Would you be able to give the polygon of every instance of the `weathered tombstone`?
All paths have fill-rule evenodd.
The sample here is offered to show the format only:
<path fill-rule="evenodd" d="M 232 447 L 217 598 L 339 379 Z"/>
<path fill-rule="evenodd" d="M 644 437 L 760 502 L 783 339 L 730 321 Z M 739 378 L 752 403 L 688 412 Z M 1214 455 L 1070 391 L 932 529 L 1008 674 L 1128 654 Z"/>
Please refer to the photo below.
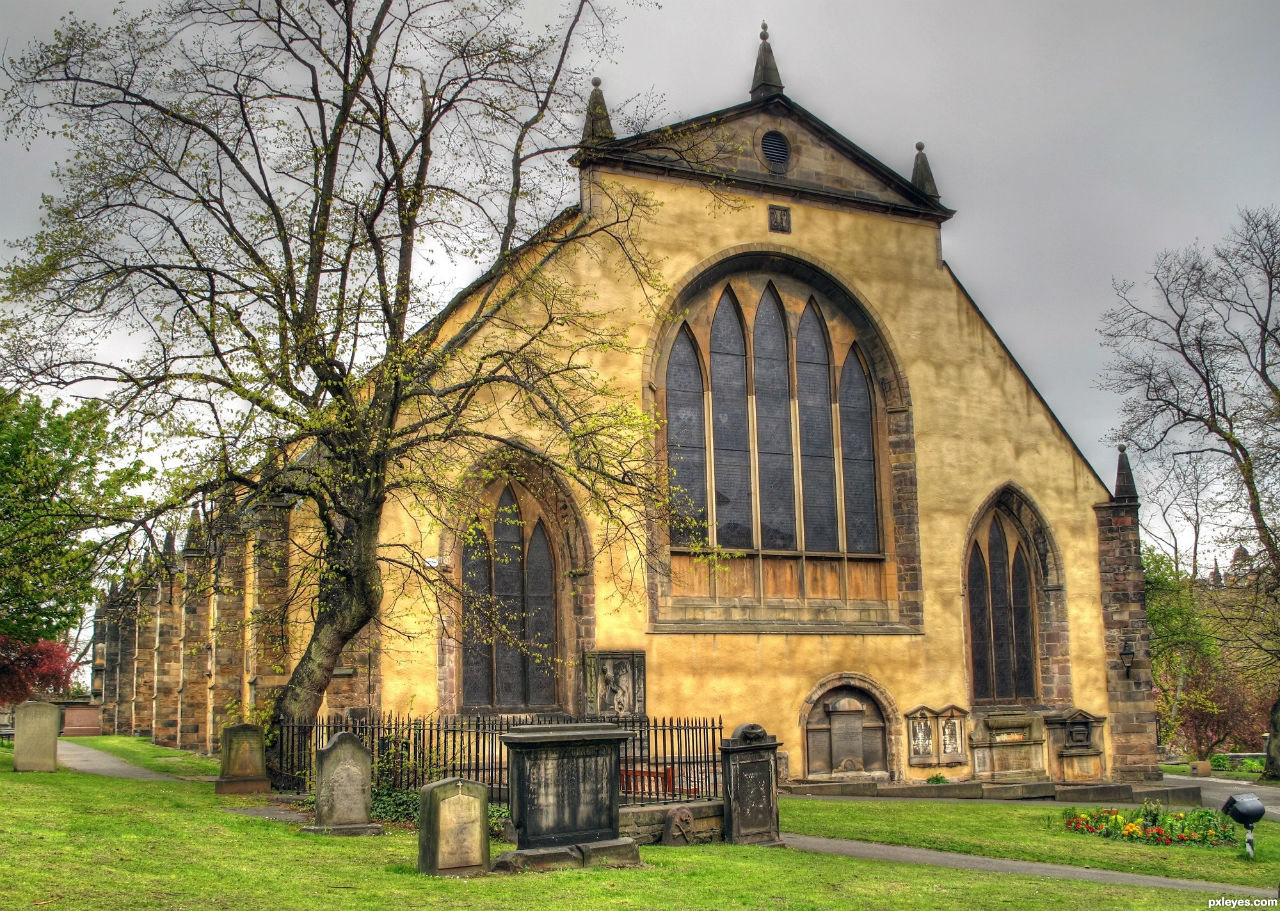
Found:
<path fill-rule="evenodd" d="M 422 788 L 419 821 L 419 842 L 418 871 L 425 874 L 462 876 L 488 872 L 490 859 L 490 844 L 488 834 L 488 789 L 485 784 L 454 777 L 432 782 Z"/>
<path fill-rule="evenodd" d="M 1191 776 L 1204 777 L 1212 776 L 1212 767 L 1210 762 L 1206 761 L 1194 761 L 1189 763 L 1189 773 Z"/>
<path fill-rule="evenodd" d="M 382 826 L 370 822 L 371 800 L 371 755 L 355 734 L 343 731 L 333 736 L 327 745 L 317 752 L 316 805 L 315 825 L 302 828 L 303 832 L 349 836 L 380 835 L 384 832 Z"/>
<path fill-rule="evenodd" d="M 244 794 L 266 792 L 270 787 L 266 772 L 264 740 L 262 727 L 250 724 L 241 724 L 223 727 L 221 737 L 221 766 L 220 775 L 215 784 L 215 794 Z"/>
<path fill-rule="evenodd" d="M 28 701 L 18 706 L 15 712 L 13 766 L 15 772 L 33 771 L 42 772 L 57 772 L 57 739 L 61 721 L 60 707 L 49 703 Z"/>
<path fill-rule="evenodd" d="M 634 865 L 640 863 L 635 839 L 619 838 L 620 800 L 620 744 L 631 735 L 614 724 L 601 723 L 580 724 L 515 726 L 500 738 L 508 749 L 508 779 L 512 820 L 516 831 L 518 851 L 503 853 L 494 864 L 494 871 L 544 870 L 564 867 Z"/>
<path fill-rule="evenodd" d="M 694 843 L 694 822 L 692 813 L 687 806 L 676 806 L 668 810 L 660 843 L 664 846 L 687 846 Z"/>
<path fill-rule="evenodd" d="M 735 729 L 731 738 L 723 740 L 721 745 L 723 781 L 725 790 L 724 823 L 725 841 L 736 844 L 781 845 L 777 792 L 777 749 L 781 744 L 759 724 L 742 724 Z"/>

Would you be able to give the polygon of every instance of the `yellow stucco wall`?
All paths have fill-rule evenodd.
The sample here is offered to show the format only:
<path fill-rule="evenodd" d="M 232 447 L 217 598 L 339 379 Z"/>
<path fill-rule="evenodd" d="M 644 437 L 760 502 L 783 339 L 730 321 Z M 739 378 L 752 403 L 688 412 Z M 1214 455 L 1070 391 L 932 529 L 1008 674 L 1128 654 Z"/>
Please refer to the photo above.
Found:
<path fill-rule="evenodd" d="M 653 346 L 668 337 L 671 323 L 662 319 L 686 281 L 731 250 L 771 250 L 815 264 L 850 290 L 875 320 L 909 384 L 915 430 L 924 618 L 924 635 L 656 634 L 649 630 L 647 599 L 621 593 L 598 560 L 594 579 L 597 648 L 646 651 L 648 713 L 659 715 L 723 715 L 727 726 L 756 721 L 785 741 L 795 775 L 802 771 L 802 707 L 818 682 L 835 673 L 854 672 L 872 678 L 890 695 L 899 714 L 917 706 L 970 705 L 962 578 L 969 527 L 994 491 L 1014 483 L 1042 515 L 1061 553 L 1069 620 L 1074 705 L 1098 715 L 1108 714 L 1094 505 L 1109 495 L 939 259 L 939 227 L 927 222 L 788 199 L 744 197 L 740 208 L 712 210 L 706 190 L 692 184 L 605 173 L 651 195 L 659 207 L 644 233 L 671 289 L 651 308 L 634 284 L 620 282 L 612 264 L 581 256 L 574 264 L 581 287 L 594 289 L 603 320 L 626 327 L 636 352 L 611 354 L 597 365 L 633 401 L 649 402 Z M 383 635 L 383 708 L 423 713 L 436 708 L 440 617 L 423 596 L 397 594 L 390 585 L 387 608 L 410 638 Z M 387 537 L 438 555 L 442 545 L 437 531 L 392 508 L 386 518 Z M 788 204 L 793 226 L 790 235 L 768 231 L 767 203 Z M 908 772 L 923 778 L 933 769 Z M 905 756 L 892 764 L 905 770 Z"/>

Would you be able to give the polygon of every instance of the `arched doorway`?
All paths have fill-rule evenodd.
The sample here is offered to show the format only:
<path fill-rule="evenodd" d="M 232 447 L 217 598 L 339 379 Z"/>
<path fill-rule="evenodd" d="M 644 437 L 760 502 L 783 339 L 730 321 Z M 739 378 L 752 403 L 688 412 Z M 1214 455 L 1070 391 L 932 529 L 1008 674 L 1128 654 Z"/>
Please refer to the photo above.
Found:
<path fill-rule="evenodd" d="M 807 709 L 802 720 L 805 731 L 806 777 L 863 776 L 888 779 L 896 767 L 897 743 L 900 737 L 895 708 L 881 689 L 860 675 L 840 675 L 827 681 L 806 703 Z"/>

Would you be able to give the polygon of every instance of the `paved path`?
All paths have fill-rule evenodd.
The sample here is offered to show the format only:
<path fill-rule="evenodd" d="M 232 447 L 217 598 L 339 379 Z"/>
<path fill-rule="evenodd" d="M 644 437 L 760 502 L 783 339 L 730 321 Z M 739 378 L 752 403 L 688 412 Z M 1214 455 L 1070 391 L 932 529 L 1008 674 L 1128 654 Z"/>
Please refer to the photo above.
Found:
<path fill-rule="evenodd" d="M 177 780 L 172 776 L 156 772 L 133 765 L 107 753 L 88 747 L 59 740 L 57 744 L 57 758 L 59 765 L 75 771 L 111 777 L 141 780 Z"/>
<path fill-rule="evenodd" d="M 1149 888 L 1172 888 L 1220 895 L 1225 894 L 1275 898 L 1278 891 L 1231 884 L 1219 884 L 1128 873 L 1065 865 L 985 857 L 901 846 L 784 833 L 782 837 L 786 845 L 797 850 L 882 861 L 929 865 L 984 872 L 1008 873 Z"/>
<path fill-rule="evenodd" d="M 1210 777 L 1197 777 L 1165 774 L 1164 782 L 1175 786 L 1188 785 L 1201 787 L 1202 805 L 1220 810 L 1230 795 L 1244 793 L 1253 793 L 1257 795 L 1266 809 L 1266 818 L 1272 820 L 1280 820 L 1280 787 L 1245 781 Z"/>

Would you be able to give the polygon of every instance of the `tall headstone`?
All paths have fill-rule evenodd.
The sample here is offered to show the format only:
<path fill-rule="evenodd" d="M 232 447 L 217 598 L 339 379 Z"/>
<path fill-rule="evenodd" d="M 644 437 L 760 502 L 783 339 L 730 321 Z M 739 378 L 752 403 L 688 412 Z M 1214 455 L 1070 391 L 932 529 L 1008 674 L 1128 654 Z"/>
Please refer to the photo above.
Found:
<path fill-rule="evenodd" d="M 419 844 L 418 871 L 425 874 L 462 876 L 488 872 L 490 861 L 490 846 L 488 834 L 488 789 L 485 784 L 454 777 L 433 782 L 422 788 L 419 821 Z"/>
<path fill-rule="evenodd" d="M 244 794 L 265 792 L 269 790 L 269 781 L 266 774 L 265 751 L 262 727 L 250 724 L 239 724 L 223 728 L 221 738 L 221 768 L 220 775 L 215 784 L 215 794 Z"/>
<path fill-rule="evenodd" d="M 322 834 L 343 835 L 379 835 L 383 833 L 382 825 L 370 823 L 371 801 L 371 754 L 354 734 L 345 731 L 334 735 L 326 746 L 317 752 L 316 817 L 314 826 L 304 827 L 302 831 Z"/>
<path fill-rule="evenodd" d="M 13 760 L 15 772 L 33 771 L 42 772 L 57 772 L 57 739 L 61 721 L 60 707 L 50 703 L 27 701 L 17 707 L 14 720 L 14 747 Z"/>
<path fill-rule="evenodd" d="M 724 820 L 725 841 L 733 844 L 781 845 L 777 791 L 777 750 L 781 744 L 759 724 L 742 724 L 735 729 L 731 738 L 723 740 L 721 746 L 723 779 L 725 791 Z"/>

